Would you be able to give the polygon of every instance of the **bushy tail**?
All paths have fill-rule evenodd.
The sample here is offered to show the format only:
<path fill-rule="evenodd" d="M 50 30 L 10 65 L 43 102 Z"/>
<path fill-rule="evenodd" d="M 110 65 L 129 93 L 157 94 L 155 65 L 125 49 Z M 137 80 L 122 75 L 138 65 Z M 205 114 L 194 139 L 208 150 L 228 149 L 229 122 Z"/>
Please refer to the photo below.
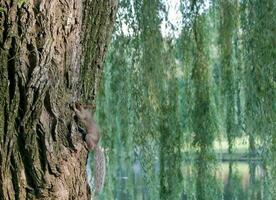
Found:
<path fill-rule="evenodd" d="M 95 199 L 101 192 L 103 188 L 105 179 L 106 167 L 106 163 L 105 158 L 104 149 L 97 145 L 94 150 L 90 152 L 88 157 L 86 169 L 87 171 L 88 183 L 91 190 L 93 199 Z"/>
<path fill-rule="evenodd" d="M 104 151 L 100 146 L 96 146 L 94 152 L 94 160 L 92 161 L 93 163 L 94 161 L 92 170 L 93 170 L 92 175 L 94 180 L 93 181 L 93 190 L 96 195 L 100 193 L 102 191 L 105 179 L 106 168 L 106 164 Z"/>

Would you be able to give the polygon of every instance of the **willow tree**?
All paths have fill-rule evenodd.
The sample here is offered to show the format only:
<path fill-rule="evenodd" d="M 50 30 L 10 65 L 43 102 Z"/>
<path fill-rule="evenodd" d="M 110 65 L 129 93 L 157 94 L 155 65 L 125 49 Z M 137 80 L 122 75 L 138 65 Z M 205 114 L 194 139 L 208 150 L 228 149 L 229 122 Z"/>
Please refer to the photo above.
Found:
<path fill-rule="evenodd" d="M 199 0 L 193 2 L 191 5 L 193 38 L 195 43 L 194 56 L 194 60 L 192 72 L 192 77 L 194 97 L 194 106 L 192 115 L 193 123 L 192 127 L 195 135 L 194 138 L 194 145 L 198 148 L 197 169 L 196 195 L 198 200 L 209 199 L 215 199 L 215 193 L 210 191 L 213 189 L 206 187 L 212 185 L 216 182 L 209 182 L 215 178 L 212 175 L 212 166 L 211 164 L 213 159 L 212 150 L 213 142 L 215 137 L 216 121 L 213 104 L 213 101 L 211 93 L 211 70 L 209 58 L 208 33 L 207 28 L 209 27 L 207 18 L 210 11 L 206 11 L 206 7 L 203 1 Z"/>
<path fill-rule="evenodd" d="M 80 99 L 92 102 L 95 98 L 97 86 L 100 78 L 103 59 L 112 29 L 116 8 L 116 0 L 88 1 L 67 0 L 63 1 L 28 1 L 0 0 L 0 56 L 1 60 L 0 71 L 1 82 L 0 93 L 0 120 L 0 199 L 88 199 L 89 195 L 87 185 L 85 168 L 87 152 L 80 135 L 77 131 L 70 105 Z"/>
<path fill-rule="evenodd" d="M 248 1 L 244 1 L 244 15 L 245 17 L 243 21 L 244 41 L 245 55 L 244 53 L 245 66 L 245 78 L 246 84 L 245 88 L 246 100 L 245 116 L 246 122 L 246 130 L 251 137 L 260 136 L 264 142 L 264 146 L 268 146 L 267 142 L 273 138 L 273 133 L 275 133 L 275 127 L 273 124 L 275 120 L 275 79 L 274 81 L 275 73 L 275 27 L 275 1 L 270 0 L 265 2 L 257 0 L 252 2 Z M 253 138 L 249 145 L 253 153 L 255 149 L 255 144 Z"/>
<path fill-rule="evenodd" d="M 128 170 L 132 170 L 133 149 L 132 140 L 133 135 L 130 130 L 130 120 L 131 118 L 128 105 L 131 103 L 128 96 L 131 94 L 132 83 L 130 82 L 131 76 L 130 71 L 132 65 L 128 62 L 132 52 L 128 45 L 129 43 L 129 38 L 122 35 L 117 35 L 115 33 L 108 56 L 104 73 L 104 84 L 102 89 L 103 93 L 100 97 L 105 102 L 98 102 L 99 107 L 98 108 L 97 113 L 99 113 L 99 120 L 102 125 L 101 127 L 104 131 L 103 142 L 105 146 L 109 150 L 106 155 L 109 161 L 107 169 L 108 171 L 107 182 L 108 186 L 104 191 L 104 198 L 110 199 L 117 198 L 119 199 L 127 197 L 124 195 L 129 195 L 129 198 L 133 199 L 129 186 L 131 185 L 131 189 L 135 189 L 132 184 L 131 176 L 133 173 Z M 122 79 L 122 75 L 127 78 Z M 126 179 L 122 177 L 129 177 Z"/>
<path fill-rule="evenodd" d="M 159 195 L 156 191 L 156 172 L 149 168 L 147 169 L 147 173 L 151 174 L 150 179 L 152 179 L 149 186 L 155 190 L 150 189 L 150 198 L 158 198 L 157 193 L 160 199 L 180 199 L 181 183 L 181 173 L 180 168 L 181 164 L 180 147 L 180 132 L 177 128 L 179 124 L 179 120 L 177 120 L 177 104 L 178 100 L 177 95 L 177 82 L 175 74 L 175 69 L 173 55 L 171 52 L 170 42 L 165 40 L 162 36 L 160 28 L 161 22 L 161 14 L 160 14 L 163 4 L 160 0 L 148 1 L 144 0 L 141 6 L 141 19 L 140 23 L 141 31 L 142 56 L 141 61 L 141 83 L 144 98 L 146 99 L 145 104 L 147 112 L 143 111 L 141 117 L 143 125 L 146 126 L 146 137 L 142 140 L 149 140 L 149 138 L 153 138 L 150 145 L 159 144 L 160 172 L 159 171 L 160 183 Z M 145 161 L 156 165 L 158 160 L 154 160 L 150 159 Z M 166 10 L 164 15 L 167 15 Z M 151 171 L 155 172 L 153 175 Z"/>
<path fill-rule="evenodd" d="M 275 1 L 271 0 L 265 1 L 256 0 L 252 1 L 245 1 L 243 4 L 245 10 L 243 19 L 244 45 L 245 75 L 246 87 L 245 85 L 246 103 L 245 111 L 246 123 L 246 130 L 251 137 L 255 137 L 258 136 L 263 145 L 260 149 L 263 154 L 266 168 L 269 164 L 271 168 L 271 177 L 270 181 L 271 187 L 271 195 L 275 190 L 275 179 L 276 175 L 275 168 L 275 140 L 276 136 L 275 135 L 275 104 L 276 98 L 275 91 L 275 82 L 276 72 L 275 68 L 276 46 L 275 36 L 276 32 L 275 26 L 276 6 Z M 251 141 L 250 148 L 253 153 L 255 149 L 253 141 Z M 274 197 L 268 197 L 269 192 L 266 197 L 268 199 Z"/>
<path fill-rule="evenodd" d="M 166 86 L 164 89 L 164 92 L 160 98 L 163 99 L 161 107 L 160 128 L 160 135 L 161 133 L 160 142 L 160 199 L 180 199 L 182 194 L 183 186 L 183 179 L 181 169 L 182 158 L 181 153 L 181 149 L 183 140 L 182 138 L 182 134 L 180 123 L 180 117 L 178 99 L 179 92 L 177 75 L 176 68 L 173 57 L 168 51 L 173 51 L 169 49 L 166 53 L 164 65 L 166 66 L 166 76 L 164 77 Z"/>
<path fill-rule="evenodd" d="M 160 25 L 159 11 L 160 1 L 158 0 L 150 1 L 144 0 L 139 2 L 135 2 L 135 10 L 138 22 L 139 40 L 139 51 L 140 51 L 138 67 L 136 75 L 138 83 L 135 85 L 138 99 L 135 99 L 137 107 L 135 110 L 138 121 L 134 137 L 135 146 L 137 147 L 137 153 L 143 169 L 144 175 L 144 180 L 147 186 L 146 189 L 147 193 L 146 194 L 147 198 L 154 199 L 158 198 L 159 187 L 158 186 L 158 178 L 155 166 L 157 163 L 158 148 L 157 147 L 160 134 L 158 129 L 159 121 L 159 107 L 158 100 L 161 86 L 160 84 L 163 80 L 160 76 L 163 68 L 162 63 L 160 58 L 163 47 L 163 41 L 159 27 Z"/>
<path fill-rule="evenodd" d="M 194 86 L 194 98 L 195 98 L 193 114 L 193 130 L 195 133 L 194 143 L 202 150 L 206 150 L 213 145 L 214 138 L 214 121 L 212 118 L 212 107 L 210 90 L 211 84 L 211 78 L 209 62 L 208 57 L 208 46 L 206 45 L 207 39 L 205 27 L 206 19 L 206 14 L 199 14 L 198 10 L 199 10 L 201 6 L 200 1 L 195 5 L 195 16 L 193 26 L 193 31 L 195 43 L 195 47 L 194 64 L 192 74 L 192 79 Z"/>
<path fill-rule="evenodd" d="M 220 1 L 220 35 L 219 40 L 221 55 L 221 97 L 222 95 L 221 104 L 222 110 L 224 114 L 225 126 L 228 144 L 228 150 L 231 154 L 233 150 L 233 145 L 234 141 L 236 128 L 235 95 L 235 62 L 233 57 L 234 53 L 234 48 L 233 44 L 234 34 L 237 30 L 236 26 L 237 20 L 237 2 L 230 0 Z"/>

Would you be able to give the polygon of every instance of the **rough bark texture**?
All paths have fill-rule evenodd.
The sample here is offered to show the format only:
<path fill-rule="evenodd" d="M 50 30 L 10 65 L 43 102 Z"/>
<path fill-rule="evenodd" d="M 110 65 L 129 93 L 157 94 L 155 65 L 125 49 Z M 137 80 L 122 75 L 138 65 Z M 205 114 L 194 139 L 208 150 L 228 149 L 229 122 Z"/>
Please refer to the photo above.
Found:
<path fill-rule="evenodd" d="M 84 13 L 83 20 L 84 28 L 83 32 L 84 34 L 82 39 L 83 43 L 83 51 L 81 72 L 82 92 L 83 90 L 82 96 L 84 101 L 94 101 L 101 78 L 102 70 L 102 63 L 107 50 L 107 46 L 109 43 L 111 37 L 111 33 L 113 29 L 113 25 L 115 21 L 115 14 L 117 10 L 117 0 L 100 0 L 96 1 L 86 0 L 84 4 Z"/>
<path fill-rule="evenodd" d="M 112 29 L 116 8 L 116 0 L 82 1 L 77 0 L 28 0 L 24 1 L 0 0 L 0 105 L 0 199 L 6 200 L 11 199 L 89 199 L 89 193 L 87 185 L 85 168 L 87 152 L 80 134 L 76 130 L 76 126 L 70 104 L 79 99 L 82 94 L 87 94 L 86 90 L 92 91 L 89 96 L 94 100 L 98 79 L 102 68 L 103 58 Z M 88 32 L 84 34 L 84 42 L 82 47 L 82 29 Z M 81 91 L 81 85 L 85 86 L 85 90 Z M 80 78 L 81 71 L 84 78 Z M 80 59 L 84 56 L 84 60 Z"/>

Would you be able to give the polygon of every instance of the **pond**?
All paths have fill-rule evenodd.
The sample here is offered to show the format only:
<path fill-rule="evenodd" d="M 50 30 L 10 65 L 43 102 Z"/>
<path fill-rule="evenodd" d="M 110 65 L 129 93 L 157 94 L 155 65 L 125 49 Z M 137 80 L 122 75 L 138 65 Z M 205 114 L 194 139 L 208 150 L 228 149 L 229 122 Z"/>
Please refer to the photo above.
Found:
<path fill-rule="evenodd" d="M 262 162 L 255 161 L 249 162 L 235 161 L 237 162 L 230 162 L 204 163 L 200 162 L 200 164 L 183 162 L 182 166 L 183 182 L 181 183 L 182 191 L 175 199 L 184 200 L 264 200 L 274 200 L 273 195 L 269 193 L 271 187 L 268 180 L 267 174 L 262 165 Z M 116 176 L 110 177 L 109 182 L 111 184 L 109 188 L 105 190 L 100 199 L 107 199 L 130 200 L 135 199 L 139 200 L 158 199 L 163 199 L 160 195 L 160 176 L 158 167 L 155 166 L 156 175 L 143 174 L 142 166 L 137 161 L 135 165 L 127 169 L 126 166 L 116 170 Z M 150 189 L 146 181 L 151 181 L 151 187 Z M 177 182 L 175 182 L 175 187 L 179 186 Z"/>
<path fill-rule="evenodd" d="M 182 200 L 194 199 L 198 199 L 197 193 L 208 193 L 204 195 L 210 198 L 209 199 L 239 200 L 246 200 L 244 199 L 257 200 L 265 199 L 266 188 L 266 174 L 261 162 L 220 162 L 216 164 L 215 169 L 210 171 L 202 172 L 199 174 L 205 174 L 209 180 L 202 180 L 202 177 L 198 177 L 197 167 L 193 165 L 187 166 L 184 170 L 184 183 L 186 183 L 186 193 L 182 195 Z M 193 185 L 194 182 L 194 186 L 193 190 L 190 190 L 189 185 Z M 199 187 L 206 191 L 198 191 L 198 187 Z M 202 181 L 204 185 L 196 182 L 198 181 Z"/>

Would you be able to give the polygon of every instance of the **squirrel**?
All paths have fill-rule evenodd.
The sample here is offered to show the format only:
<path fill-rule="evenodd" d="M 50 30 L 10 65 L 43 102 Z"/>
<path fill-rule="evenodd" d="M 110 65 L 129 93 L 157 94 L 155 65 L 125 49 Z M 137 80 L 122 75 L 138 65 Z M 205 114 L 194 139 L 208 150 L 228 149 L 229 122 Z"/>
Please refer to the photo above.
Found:
<path fill-rule="evenodd" d="M 89 158 L 87 162 L 88 178 L 90 175 L 91 179 L 92 180 L 88 180 L 92 185 L 89 184 L 92 189 L 92 190 L 96 195 L 100 193 L 102 191 L 104 183 L 106 166 L 104 150 L 100 147 L 99 143 L 100 139 L 100 132 L 98 127 L 95 121 L 92 116 L 90 111 L 92 108 L 92 106 L 78 103 L 75 103 L 75 105 L 73 108 L 77 117 L 80 121 L 85 126 L 86 132 L 84 136 L 84 139 L 87 145 L 89 151 L 90 150 L 93 154 L 94 162 L 92 162 Z M 93 172 L 90 172 L 92 168 Z"/>

